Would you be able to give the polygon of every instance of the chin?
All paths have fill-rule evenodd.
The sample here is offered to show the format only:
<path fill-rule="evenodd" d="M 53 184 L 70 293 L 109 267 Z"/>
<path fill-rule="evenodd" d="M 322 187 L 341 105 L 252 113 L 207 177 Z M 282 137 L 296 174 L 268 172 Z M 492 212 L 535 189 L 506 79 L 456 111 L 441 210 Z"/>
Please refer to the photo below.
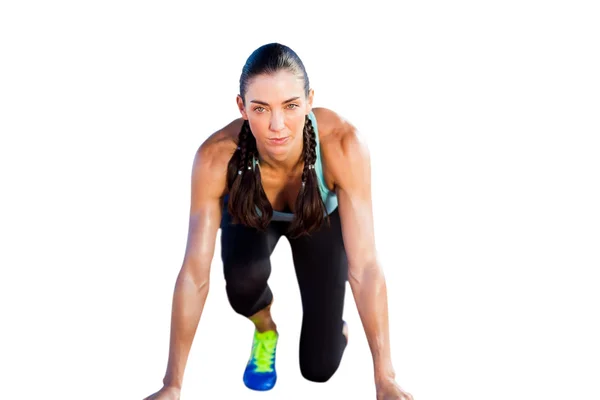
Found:
<path fill-rule="evenodd" d="M 268 154 L 269 152 L 270 157 L 278 161 L 284 161 L 289 155 L 292 146 L 291 145 L 287 145 L 285 146 L 268 146 L 267 148 Z"/>

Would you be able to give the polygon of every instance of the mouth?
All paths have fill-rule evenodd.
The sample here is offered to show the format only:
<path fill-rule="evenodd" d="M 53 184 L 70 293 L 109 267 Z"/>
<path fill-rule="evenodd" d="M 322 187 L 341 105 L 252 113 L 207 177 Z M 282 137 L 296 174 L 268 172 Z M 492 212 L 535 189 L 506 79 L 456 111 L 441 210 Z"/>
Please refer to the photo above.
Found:
<path fill-rule="evenodd" d="M 287 137 L 279 138 L 270 138 L 268 139 L 269 143 L 273 144 L 274 145 L 281 145 L 287 143 L 290 137 L 288 135 Z"/>

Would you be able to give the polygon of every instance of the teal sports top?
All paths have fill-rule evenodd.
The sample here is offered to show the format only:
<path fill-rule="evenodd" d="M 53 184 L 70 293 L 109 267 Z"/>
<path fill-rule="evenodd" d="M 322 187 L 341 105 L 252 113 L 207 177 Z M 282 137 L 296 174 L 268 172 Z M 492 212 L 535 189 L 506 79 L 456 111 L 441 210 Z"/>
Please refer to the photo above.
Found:
<path fill-rule="evenodd" d="M 328 188 L 325 181 L 323 170 L 317 121 L 313 112 L 311 111 L 308 116 L 312 123 L 315 132 L 316 140 L 316 154 L 315 171 L 317 176 L 318 184 L 322 199 L 325 205 L 326 211 L 326 215 L 330 214 L 338 207 L 338 201 L 336 193 Z M 292 221 L 294 217 L 293 213 L 284 212 L 273 210 L 273 214 L 272 221 Z M 258 161 L 253 158 L 253 166 L 256 167 Z"/>

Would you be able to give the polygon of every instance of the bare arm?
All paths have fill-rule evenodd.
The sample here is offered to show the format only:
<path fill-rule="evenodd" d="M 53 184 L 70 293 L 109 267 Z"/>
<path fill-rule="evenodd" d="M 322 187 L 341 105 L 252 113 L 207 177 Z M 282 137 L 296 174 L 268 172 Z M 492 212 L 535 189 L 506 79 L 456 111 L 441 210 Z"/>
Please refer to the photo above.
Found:
<path fill-rule="evenodd" d="M 348 258 L 349 281 L 356 304 L 372 355 L 376 382 L 395 378 L 395 373 L 391 361 L 388 315 L 387 289 L 384 275 L 377 256 L 375 241 L 371 191 L 371 170 L 369 150 L 352 124 L 331 110 L 324 109 L 320 111 L 323 129 L 327 131 L 327 139 L 324 139 L 323 154 L 326 167 L 334 181 L 339 204 L 343 238 Z"/>
<path fill-rule="evenodd" d="M 391 361 L 387 291 L 385 278 L 377 256 L 375 242 L 371 190 L 371 174 L 370 155 L 367 147 L 360 139 L 356 129 L 348 122 L 333 115 L 334 126 L 333 145 L 328 146 L 327 164 L 332 172 L 338 196 L 343 238 L 349 262 L 349 281 L 372 355 L 377 393 L 377 399 L 388 400 L 413 400 L 412 395 L 401 388 L 395 381 L 395 372 Z"/>
<path fill-rule="evenodd" d="M 373 221 L 370 174 L 370 162 L 368 149 L 352 135 L 343 139 L 342 150 L 343 156 L 336 164 L 341 168 L 338 189 L 339 206 L 345 246 L 347 250 L 349 263 L 349 281 L 372 354 L 376 378 L 394 377 L 390 349 L 388 314 L 387 291 L 384 275 L 376 254 Z"/>
<path fill-rule="evenodd" d="M 206 300 L 209 288 L 210 267 L 214 253 L 217 232 L 220 226 L 221 216 L 221 198 L 226 184 L 225 165 L 220 161 L 213 145 L 200 148 L 195 157 L 193 166 L 189 228 L 187 244 L 183 264 L 176 281 L 173 298 L 168 365 L 163 382 L 165 386 L 181 388 L 185 369 L 189 353 Z"/>

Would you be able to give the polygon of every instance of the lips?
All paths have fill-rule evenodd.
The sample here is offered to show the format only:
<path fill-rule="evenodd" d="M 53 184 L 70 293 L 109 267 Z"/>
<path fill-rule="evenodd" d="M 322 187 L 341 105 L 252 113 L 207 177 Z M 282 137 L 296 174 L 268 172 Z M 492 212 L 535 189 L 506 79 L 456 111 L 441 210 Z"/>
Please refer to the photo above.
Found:
<path fill-rule="evenodd" d="M 270 144 L 279 145 L 285 144 L 289 139 L 289 135 L 288 137 L 280 138 L 272 138 L 268 139 Z"/>

